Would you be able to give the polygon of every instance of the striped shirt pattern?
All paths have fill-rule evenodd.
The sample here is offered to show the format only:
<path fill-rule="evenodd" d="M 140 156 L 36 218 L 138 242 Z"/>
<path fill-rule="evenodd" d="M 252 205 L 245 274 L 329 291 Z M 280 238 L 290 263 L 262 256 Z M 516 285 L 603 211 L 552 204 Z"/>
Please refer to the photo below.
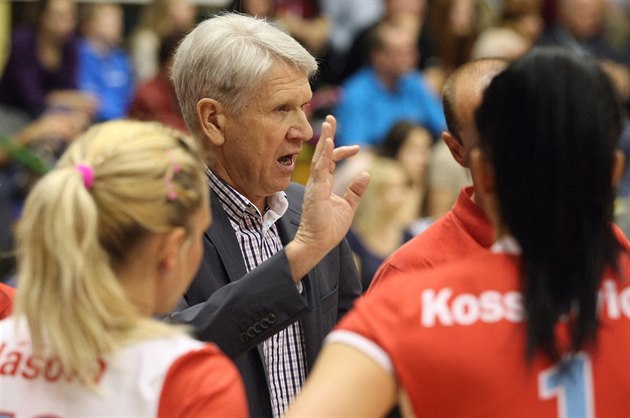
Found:
<path fill-rule="evenodd" d="M 267 198 L 265 212 L 262 216 L 257 208 L 245 197 L 219 179 L 211 170 L 207 169 L 210 186 L 217 195 L 226 213 L 235 232 L 248 273 L 256 267 L 283 248 L 275 222 L 285 213 L 288 207 L 288 202 L 284 192 L 279 192 Z M 263 352 L 272 409 L 275 418 L 282 417 L 288 407 L 299 392 L 306 377 L 306 360 L 302 322 L 298 321 L 263 342 Z M 300 282 L 297 287 L 300 292 L 302 287 Z"/>

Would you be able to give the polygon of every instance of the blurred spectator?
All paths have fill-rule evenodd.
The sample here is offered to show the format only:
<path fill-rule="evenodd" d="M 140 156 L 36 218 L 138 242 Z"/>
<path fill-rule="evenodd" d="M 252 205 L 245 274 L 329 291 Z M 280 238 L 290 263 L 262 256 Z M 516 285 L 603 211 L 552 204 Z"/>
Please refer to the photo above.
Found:
<path fill-rule="evenodd" d="M 408 229 L 414 235 L 423 231 L 431 222 L 426 212 L 427 195 L 429 184 L 429 170 L 432 153 L 433 140 L 429 131 L 421 125 L 403 120 L 395 124 L 390 130 L 376 151 L 378 155 L 397 160 L 406 173 L 409 183 L 409 198 L 403 203 L 405 216 L 410 222 Z"/>
<path fill-rule="evenodd" d="M 37 19 L 35 25 L 27 25 L 16 28 L 12 35 L 10 54 L 0 84 L 0 103 L 17 109 L 34 118 L 51 107 L 77 110 L 93 114 L 96 104 L 93 98 L 77 90 L 77 49 L 75 37 L 77 7 L 73 0 L 40 0 L 37 4 Z"/>
<path fill-rule="evenodd" d="M 323 14 L 318 0 L 276 0 L 276 19 L 285 30 L 315 56 L 321 58 L 325 53 L 330 30 L 330 22 L 326 15 Z"/>
<path fill-rule="evenodd" d="M 445 80 L 454 70 L 471 59 L 472 47 L 480 31 L 481 11 L 481 0 L 434 0 L 431 5 L 428 21 L 430 33 L 436 45 L 441 72 L 440 77 L 435 80 L 436 88 L 440 91 Z"/>
<path fill-rule="evenodd" d="M 606 0 L 605 10 L 604 35 L 607 41 L 615 50 L 622 51 L 626 51 L 630 52 L 630 1 L 626 0 Z"/>
<path fill-rule="evenodd" d="M 407 241 L 412 238 L 412 234 L 407 230 L 410 220 L 404 204 L 410 200 L 409 178 L 399 161 L 388 158 L 381 157 L 373 160 L 367 170 L 370 174 L 370 183 L 362 200 L 359 205 L 352 225 L 347 235 L 347 240 L 353 252 L 361 278 L 363 291 L 367 290 L 376 271 L 385 258 Z"/>
<path fill-rule="evenodd" d="M 337 143 L 341 145 L 352 144 L 364 144 L 373 145 L 382 139 L 390 128 L 399 120 L 406 119 L 426 126 L 435 137 L 446 127 L 441 105 L 437 97 L 426 84 L 421 73 L 415 68 L 418 56 L 413 35 L 407 26 L 383 20 L 371 33 L 370 40 L 370 64 L 357 72 L 342 84 L 342 95 L 334 113 L 338 120 Z"/>
<path fill-rule="evenodd" d="M 528 40 L 510 28 L 498 26 L 500 27 L 491 27 L 486 29 L 482 32 L 474 43 L 471 55 L 472 59 L 495 57 L 501 57 L 507 59 L 513 59 L 525 54 L 532 45 Z"/>
<path fill-rule="evenodd" d="M 473 46 L 472 55 L 473 59 L 488 57 L 500 57 L 508 59 L 513 59 L 522 55 L 538 40 L 543 28 L 543 21 L 541 13 L 541 0 L 504 0 L 499 19 L 496 25 L 484 29 L 479 35 Z"/>
<path fill-rule="evenodd" d="M 377 22 L 384 14 L 384 1 L 358 2 L 354 0 L 322 0 L 322 7 L 325 14 L 330 19 L 331 25 L 327 52 L 321 65 L 321 72 L 329 84 L 339 84 L 343 79 L 347 57 L 356 36 Z M 357 68 L 361 63 L 357 61 Z"/>
<path fill-rule="evenodd" d="M 139 25 L 131 32 L 129 50 L 133 69 L 136 82 L 145 81 L 155 76 L 159 72 L 158 52 L 161 39 L 172 33 L 187 32 L 193 27 L 197 19 L 197 4 L 190 0 L 154 0 L 146 4 L 143 8 Z"/>
<path fill-rule="evenodd" d="M 603 70 L 609 75 L 622 99 L 627 103 L 630 99 L 630 54 L 626 51 L 617 51 L 607 41 L 604 35 L 605 0 L 560 0 L 558 6 L 558 19 L 541 37 L 539 44 L 559 46 L 569 49 L 582 56 L 590 56 L 598 59 Z"/>
<path fill-rule="evenodd" d="M 438 64 L 436 47 L 426 24 L 426 20 L 428 13 L 428 4 L 427 0 L 382 0 L 385 12 L 382 20 L 397 22 L 408 25 L 414 36 L 419 56 L 417 63 L 417 68 L 424 71 Z M 342 78 L 346 78 L 358 70 L 361 66 L 366 65 L 369 61 L 369 34 L 379 23 L 378 21 L 359 31 L 353 40 L 345 62 L 345 66 Z"/>
<path fill-rule="evenodd" d="M 437 219 L 449 211 L 463 188 L 472 184 L 472 180 L 470 172 L 468 168 L 461 165 L 454 159 L 449 148 L 444 141 L 437 141 L 434 146 L 430 165 L 428 206 L 428 215 L 433 219 Z"/>
<path fill-rule="evenodd" d="M 15 271 L 15 261 L 13 231 L 14 224 L 20 212 L 23 199 L 37 180 L 52 167 L 58 157 L 65 149 L 68 143 L 74 139 L 76 135 L 86 128 L 89 122 L 87 118 L 79 125 L 77 117 L 66 112 L 53 112 L 45 113 L 31 123 L 20 124 L 20 128 L 8 130 L 4 127 L 11 126 L 10 119 L 14 119 L 14 114 L 0 110 L 0 220 L 0 282 L 12 282 Z"/>
<path fill-rule="evenodd" d="M 544 27 L 544 23 L 542 15 L 542 0 L 503 0 L 503 6 L 501 10 L 499 25 L 512 29 L 517 33 L 532 43 L 536 42 L 540 36 Z"/>
<path fill-rule="evenodd" d="M 233 0 L 227 9 L 231 11 L 264 18 L 274 20 L 276 16 L 276 9 L 275 0 Z"/>
<path fill-rule="evenodd" d="M 357 155 L 340 165 L 335 172 L 333 192 L 342 196 L 351 179 L 361 172 L 366 170 L 380 157 L 398 160 L 407 175 L 409 183 L 409 197 L 405 203 L 403 211 L 410 220 L 409 231 L 414 235 L 419 233 L 432 222 L 427 211 L 427 199 L 429 184 L 429 171 L 432 154 L 433 140 L 429 131 L 421 125 L 405 120 L 401 120 L 393 125 L 381 142 L 372 147 L 363 147 Z"/>
<path fill-rule="evenodd" d="M 140 85 L 136 92 L 129 109 L 128 116 L 135 119 L 151 121 L 158 121 L 187 133 L 188 131 L 180 109 L 174 87 L 170 78 L 174 52 L 184 35 L 183 33 L 175 33 L 164 38 L 161 43 L 159 53 L 160 70 L 156 76 Z"/>
<path fill-rule="evenodd" d="M 133 76 L 129 59 L 126 52 L 120 47 L 123 37 L 124 27 L 123 10 L 120 5 L 112 3 L 94 3 L 85 6 L 82 25 L 82 38 L 79 44 L 79 89 L 97 98 L 98 102 L 98 107 L 95 117 L 96 121 L 104 121 L 123 117 L 126 113 L 129 104 L 134 91 Z"/>

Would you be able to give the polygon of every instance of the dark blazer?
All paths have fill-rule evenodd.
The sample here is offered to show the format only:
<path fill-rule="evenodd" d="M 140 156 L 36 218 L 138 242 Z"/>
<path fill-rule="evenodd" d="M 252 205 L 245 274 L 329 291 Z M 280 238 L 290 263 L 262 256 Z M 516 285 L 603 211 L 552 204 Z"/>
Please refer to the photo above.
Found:
<path fill-rule="evenodd" d="M 331 251 L 302 281 L 304 289 L 302 295 L 297 291 L 284 249 L 278 252 L 248 274 L 233 228 L 216 195 L 212 192 L 211 201 L 213 221 L 205 235 L 203 260 L 199 271 L 185 296 L 185 302 L 189 307 L 172 314 L 171 319 L 177 322 L 191 324 L 200 339 L 214 342 L 234 360 L 242 375 L 247 393 L 251 417 L 272 417 L 269 394 L 262 358 L 262 347 L 255 348 L 266 339 L 298 320 L 302 320 L 307 363 L 310 370 L 321 347 L 323 338 L 352 306 L 353 302 L 361 293 L 361 285 L 348 244 L 345 240 Z M 284 245 L 292 240 L 299 226 L 304 189 L 301 185 L 291 184 L 286 192 L 289 203 L 287 211 L 277 222 L 280 237 Z"/>

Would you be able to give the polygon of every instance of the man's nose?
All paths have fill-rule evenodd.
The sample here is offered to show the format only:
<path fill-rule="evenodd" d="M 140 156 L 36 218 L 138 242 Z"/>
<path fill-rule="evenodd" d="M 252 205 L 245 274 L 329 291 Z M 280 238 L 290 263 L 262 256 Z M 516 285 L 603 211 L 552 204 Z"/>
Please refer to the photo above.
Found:
<path fill-rule="evenodd" d="M 313 129 L 304 111 L 300 111 L 296 117 L 297 118 L 289 129 L 288 136 L 291 139 L 299 139 L 302 141 L 306 141 L 310 140 L 313 136 Z"/>

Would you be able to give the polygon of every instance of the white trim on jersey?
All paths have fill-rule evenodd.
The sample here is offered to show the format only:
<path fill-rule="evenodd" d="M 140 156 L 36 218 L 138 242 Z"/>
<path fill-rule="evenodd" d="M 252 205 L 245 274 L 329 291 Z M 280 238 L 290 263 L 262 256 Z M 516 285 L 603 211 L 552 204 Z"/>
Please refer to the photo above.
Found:
<path fill-rule="evenodd" d="M 389 356 L 379 345 L 363 336 L 354 332 L 345 330 L 333 330 L 325 339 L 324 344 L 335 343 L 345 344 L 353 347 L 364 353 L 378 364 L 388 373 L 394 375 L 394 370 L 393 365 Z"/>
<path fill-rule="evenodd" d="M 491 252 L 496 253 L 505 253 L 509 254 L 518 255 L 522 253 L 521 248 L 517 240 L 513 237 L 509 235 L 505 235 L 497 240 L 490 248 Z"/>

